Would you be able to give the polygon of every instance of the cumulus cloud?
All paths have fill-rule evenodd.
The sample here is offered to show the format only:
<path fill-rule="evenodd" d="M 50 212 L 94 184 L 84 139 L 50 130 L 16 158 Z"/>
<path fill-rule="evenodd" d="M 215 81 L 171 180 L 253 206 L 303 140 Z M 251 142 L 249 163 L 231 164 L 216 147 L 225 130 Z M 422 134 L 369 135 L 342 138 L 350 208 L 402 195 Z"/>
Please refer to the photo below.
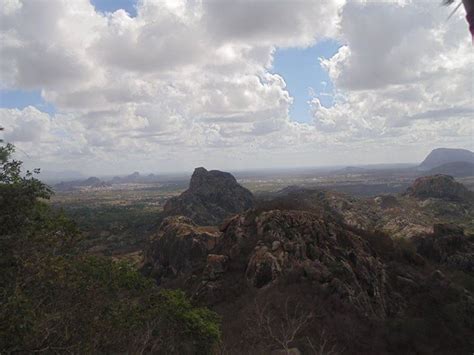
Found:
<path fill-rule="evenodd" d="M 247 44 L 277 46 L 284 47 L 307 46 L 313 44 L 316 39 L 335 35 L 337 29 L 338 13 L 344 1 L 326 1 L 322 2 L 301 0 L 272 2 L 268 1 L 232 0 L 204 2 L 204 14 L 208 32 L 212 33 L 214 38 L 224 41 L 231 40 Z"/>
<path fill-rule="evenodd" d="M 69 165 L 101 172 L 128 170 L 129 164 L 156 164 L 156 169 L 177 170 L 203 164 L 233 166 L 305 165 L 344 162 L 347 150 L 365 149 L 363 145 L 382 146 L 398 137 L 400 144 L 409 145 L 418 140 L 425 145 L 439 143 L 463 145 L 473 131 L 468 119 L 472 116 L 472 51 L 463 18 L 458 17 L 447 23 L 440 7 L 412 2 L 392 3 L 348 2 L 341 0 L 313 1 L 258 1 L 138 0 L 135 18 L 122 10 L 101 14 L 86 0 L 0 0 L 0 73 L 2 88 L 41 91 L 44 100 L 54 105 L 58 113 L 50 116 L 31 107 L 20 110 L 0 110 L 1 124 L 6 127 L 6 137 L 44 162 Z M 271 72 L 273 57 L 277 48 L 310 46 L 325 38 L 335 38 L 343 44 L 335 56 L 319 60 L 327 71 L 334 85 L 334 106 L 324 108 L 316 97 L 310 104 L 315 120 L 309 124 L 297 123 L 288 115 L 292 100 L 282 76 Z M 366 159 L 375 161 L 381 157 L 371 154 Z"/>
<path fill-rule="evenodd" d="M 350 140 L 378 139 L 381 145 L 387 137 L 396 138 L 400 142 L 416 141 L 425 146 L 430 145 L 453 144 L 445 137 L 452 136 L 454 130 L 459 146 L 472 147 L 472 120 L 474 108 L 472 80 L 473 74 L 473 60 L 472 45 L 464 18 L 460 14 L 447 22 L 445 9 L 434 3 L 409 2 L 405 4 L 390 3 L 352 2 L 344 6 L 341 22 L 341 40 L 345 43 L 333 57 L 320 59 L 321 64 L 327 71 L 336 88 L 338 96 L 334 106 L 329 108 L 322 107 L 318 99 L 314 99 L 311 104 L 316 126 L 322 131 L 333 132 L 341 139 Z"/>

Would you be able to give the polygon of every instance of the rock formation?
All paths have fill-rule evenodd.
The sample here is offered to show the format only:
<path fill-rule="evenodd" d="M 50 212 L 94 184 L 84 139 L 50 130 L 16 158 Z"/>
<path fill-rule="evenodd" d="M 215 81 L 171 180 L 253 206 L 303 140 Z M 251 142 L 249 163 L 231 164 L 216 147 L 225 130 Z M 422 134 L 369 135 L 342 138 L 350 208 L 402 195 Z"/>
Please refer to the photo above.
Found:
<path fill-rule="evenodd" d="M 234 214 L 242 212 L 254 206 L 254 198 L 251 192 L 240 185 L 233 176 L 229 173 L 214 170 L 208 171 L 204 168 L 196 168 L 191 178 L 189 188 L 179 196 L 172 198 L 165 203 L 163 211 L 163 216 L 182 215 L 192 219 L 196 223 L 200 225 L 217 225 L 226 218 Z"/>
<path fill-rule="evenodd" d="M 466 236 L 463 229 L 457 225 L 447 224 L 434 224 L 433 233 L 427 236 L 414 239 L 418 252 L 428 258 L 440 263 L 447 265 L 452 268 L 461 270 L 467 272 L 474 273 L 474 236 Z"/>
<path fill-rule="evenodd" d="M 432 176 L 426 176 L 418 178 L 415 180 L 411 187 L 407 189 L 406 193 L 411 196 L 421 199 L 434 198 L 457 201 L 468 201 L 473 199 L 473 193 L 460 183 L 456 182 L 453 177 L 446 175 L 436 175 Z"/>
<path fill-rule="evenodd" d="M 258 214 L 250 213 L 237 216 L 223 226 L 223 234 L 213 253 L 225 257 L 227 270 L 241 273 L 240 280 L 233 286 L 229 284 L 224 287 L 227 289 L 236 287 L 240 289 L 251 288 L 260 288 L 286 280 L 292 283 L 304 280 L 313 281 L 332 289 L 336 293 L 347 296 L 362 312 L 372 314 L 383 318 L 389 305 L 386 299 L 385 271 L 380 261 L 374 258 L 366 242 L 358 235 L 343 225 L 326 220 L 316 213 L 290 210 L 286 211 L 270 210 Z M 217 280 L 217 284 L 206 283 L 206 288 L 210 287 L 213 293 L 221 281 Z M 221 279 L 225 279 L 225 273 Z M 208 291 L 203 289 L 203 293 Z"/>
<path fill-rule="evenodd" d="M 312 353 L 306 340 L 317 332 L 329 334 L 342 347 L 351 346 L 352 353 L 377 354 L 397 353 L 403 348 L 407 352 L 433 353 L 464 352 L 474 346 L 474 340 L 467 335 L 473 330 L 474 298 L 470 292 L 452 283 L 446 274 L 436 269 L 437 264 L 472 273 L 472 240 L 460 241 L 462 231 L 454 227 L 437 225 L 431 239 L 413 244 L 399 243 L 382 234 L 361 231 L 316 210 L 270 209 L 260 207 L 231 217 L 222 224 L 219 231 L 196 226 L 190 219 L 183 217 L 170 217 L 163 222 L 147 253 L 147 264 L 164 287 L 181 287 L 188 291 L 196 301 L 215 308 L 223 318 L 224 341 L 230 353 L 263 353 L 280 348 L 261 332 L 262 326 L 277 332 L 303 319 L 297 314 L 316 315 L 305 318 L 304 332 L 291 344 L 306 353 Z M 412 331 L 412 324 L 426 332 L 426 337 Z M 301 312 L 287 310 L 289 302 Z M 445 328 L 446 321 L 456 325 L 455 329 Z"/>
<path fill-rule="evenodd" d="M 205 264 L 209 253 L 216 245 L 220 234 L 217 228 L 207 227 L 198 227 L 191 219 L 181 216 L 173 216 L 165 219 L 162 223 L 157 233 L 152 237 L 148 248 L 145 255 L 145 264 L 146 272 L 156 278 L 160 283 L 167 278 L 175 278 L 181 275 L 190 275 L 197 271 L 201 271 Z"/>
<path fill-rule="evenodd" d="M 337 340 L 335 344 L 359 354 L 420 353 L 464 353 L 474 347 L 474 338 L 469 336 L 474 329 L 474 300 L 471 281 L 474 274 L 474 237 L 457 225 L 442 224 L 447 215 L 438 211 L 454 208 L 456 213 L 447 217 L 452 220 L 472 225 L 472 210 L 467 189 L 448 175 L 418 178 L 405 196 L 382 195 L 375 198 L 361 199 L 334 192 L 290 187 L 257 202 L 253 208 L 246 208 L 254 204 L 252 195 L 240 186 L 230 174 L 197 169 L 186 192 L 169 203 L 165 210 L 188 215 L 169 217 L 163 221 L 146 252 L 145 271 L 153 275 L 164 288 L 183 288 L 199 303 L 214 308 L 223 318 L 223 340 L 229 353 L 266 353 L 282 348 L 280 336 L 284 338 L 296 323 L 302 326 L 294 340 L 286 344 L 307 353 L 314 352 L 314 344 L 308 345 L 308 340 L 329 343 L 313 334 L 325 334 Z M 189 216 L 203 224 L 214 223 L 228 216 L 218 227 L 199 227 Z M 435 212 L 432 201 L 438 204 Z"/>

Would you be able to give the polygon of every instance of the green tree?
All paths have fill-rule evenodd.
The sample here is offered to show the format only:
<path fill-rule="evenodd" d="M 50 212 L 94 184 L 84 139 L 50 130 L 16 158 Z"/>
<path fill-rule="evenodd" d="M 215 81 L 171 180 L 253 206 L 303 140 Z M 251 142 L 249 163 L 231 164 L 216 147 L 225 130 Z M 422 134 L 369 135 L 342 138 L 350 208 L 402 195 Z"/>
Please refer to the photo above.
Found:
<path fill-rule="evenodd" d="M 78 232 L 73 222 L 52 210 L 45 202 L 51 195 L 51 190 L 31 173 L 21 174 L 22 163 L 11 158 L 15 148 L 10 144 L 0 146 L 0 353 L 45 351 L 50 352 L 67 352 L 176 353 L 210 353 L 220 338 L 219 320 L 216 314 L 206 309 L 193 306 L 182 291 L 159 290 L 154 281 L 143 276 L 132 266 L 124 262 L 118 262 L 106 257 L 96 257 L 84 254 L 76 246 Z"/>

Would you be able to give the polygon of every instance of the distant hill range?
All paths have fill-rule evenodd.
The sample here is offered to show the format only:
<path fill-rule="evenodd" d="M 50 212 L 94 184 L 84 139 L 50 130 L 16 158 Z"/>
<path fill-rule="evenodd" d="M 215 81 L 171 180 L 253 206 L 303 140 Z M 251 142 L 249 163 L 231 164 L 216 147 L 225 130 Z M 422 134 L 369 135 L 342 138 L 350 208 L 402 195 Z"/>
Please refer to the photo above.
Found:
<path fill-rule="evenodd" d="M 151 183 L 158 182 L 158 176 L 152 174 L 146 175 L 142 175 L 141 176 L 139 172 L 135 172 L 129 175 L 121 177 L 116 176 L 108 181 L 100 179 L 96 177 L 91 177 L 87 179 L 83 180 L 77 180 L 62 182 L 58 184 L 54 185 L 54 189 L 58 191 L 66 191 L 79 189 L 90 188 L 96 189 L 109 187 L 115 184 L 132 184 Z"/>
<path fill-rule="evenodd" d="M 142 175 L 138 172 L 135 172 L 131 174 L 126 176 L 120 177 L 116 176 L 112 178 L 110 182 L 114 184 L 133 183 L 149 183 L 158 182 L 158 178 L 159 177 L 154 174 Z"/>
<path fill-rule="evenodd" d="M 428 171 L 432 169 L 440 167 L 446 164 L 455 163 L 467 163 L 474 164 L 474 153 L 468 150 L 464 149 L 439 148 L 433 150 L 424 160 L 419 166 L 419 170 L 424 171 Z M 456 165 L 444 167 L 444 169 L 449 168 L 459 168 L 463 164 L 458 164 Z"/>
<path fill-rule="evenodd" d="M 87 188 L 103 188 L 112 186 L 109 182 L 106 182 L 96 177 L 91 177 L 84 180 L 78 180 L 72 181 L 62 182 L 58 184 L 54 185 L 54 189 L 58 191 L 67 191 L 76 189 Z"/>

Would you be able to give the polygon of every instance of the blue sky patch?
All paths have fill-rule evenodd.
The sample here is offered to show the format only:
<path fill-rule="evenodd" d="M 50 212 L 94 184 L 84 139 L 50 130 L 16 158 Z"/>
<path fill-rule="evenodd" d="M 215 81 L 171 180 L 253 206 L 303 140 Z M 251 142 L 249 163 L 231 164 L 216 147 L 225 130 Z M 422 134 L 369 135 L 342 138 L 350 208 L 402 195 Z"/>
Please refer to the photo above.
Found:
<path fill-rule="evenodd" d="M 54 105 L 48 103 L 43 99 L 39 90 L 0 90 L 0 108 L 6 108 L 11 109 L 13 108 L 22 109 L 28 106 L 32 106 L 36 107 L 39 111 L 45 112 L 51 115 L 55 114 L 56 112 Z"/>
<path fill-rule="evenodd" d="M 123 9 L 132 17 L 137 16 L 136 5 L 136 0 L 91 0 L 92 5 L 94 6 L 97 11 L 102 12 L 114 12 L 119 9 Z"/>
<path fill-rule="evenodd" d="M 321 93 L 326 93 L 331 94 L 333 90 L 333 85 L 326 71 L 320 66 L 318 58 L 321 57 L 328 58 L 333 56 L 341 46 L 337 41 L 330 40 L 326 40 L 311 47 L 303 49 L 298 48 L 278 49 L 274 56 L 273 67 L 272 72 L 280 74 L 284 79 L 287 85 L 287 89 L 294 100 L 290 110 L 290 115 L 293 120 L 300 122 L 309 122 L 311 119 L 308 102 L 312 97 L 310 93 L 311 88 L 314 90 L 315 96 L 319 98 L 323 106 L 328 107 L 332 106 L 333 100 L 332 95 L 321 95 Z"/>

